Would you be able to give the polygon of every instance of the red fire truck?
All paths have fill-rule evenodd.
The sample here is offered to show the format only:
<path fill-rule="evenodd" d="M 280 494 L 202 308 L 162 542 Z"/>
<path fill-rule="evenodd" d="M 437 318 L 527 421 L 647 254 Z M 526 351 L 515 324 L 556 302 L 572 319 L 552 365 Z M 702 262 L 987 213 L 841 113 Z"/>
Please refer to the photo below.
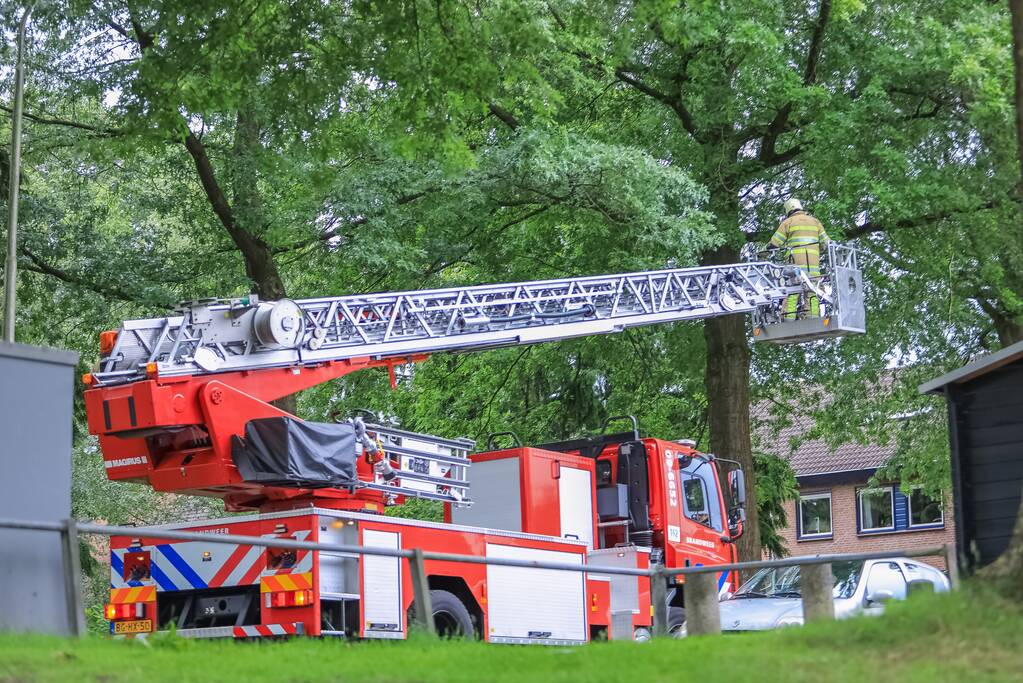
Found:
<path fill-rule="evenodd" d="M 832 258 L 822 280 L 810 281 L 797 270 L 767 262 L 450 289 L 265 302 L 252 298 L 189 302 L 174 316 L 125 321 L 120 329 L 102 334 L 100 368 L 84 378 L 89 431 L 98 436 L 109 478 L 143 483 L 159 491 L 222 497 L 229 511 L 253 513 L 169 527 L 189 531 L 580 564 L 593 571 L 571 572 L 522 567 L 431 561 L 425 562 L 437 630 L 502 643 L 580 643 L 602 632 L 615 639 L 646 637 L 651 623 L 649 579 L 601 573 L 601 567 L 690 566 L 732 562 L 743 523 L 744 479 L 735 463 L 696 451 L 692 442 L 643 438 L 634 419 L 629 430 L 563 442 L 477 451 L 472 441 L 421 434 L 354 418 L 338 423 L 305 422 L 271 405 L 273 400 L 363 368 L 404 366 L 441 351 L 467 351 L 613 332 L 634 326 L 752 312 L 757 338 L 783 343 L 862 332 L 862 288 L 830 285 L 860 279 L 854 261 Z M 183 636 L 239 638 L 294 635 L 405 638 L 413 600 L 408 564 L 396 557 L 280 549 L 249 545 L 160 540 L 139 527 L 137 535 L 111 538 L 111 591 L 106 613 L 113 634 L 132 635 L 173 628 Z M 444 523 L 395 518 L 380 513 L 411 498 L 435 500 L 444 505 Z M 825 317 L 784 322 L 778 315 L 779 303 L 792 294 L 812 294 L 824 303 Z M 669 623 L 677 630 L 684 622 L 684 593 L 669 589 Z M 721 591 L 735 586 L 735 576 L 721 575 Z"/>

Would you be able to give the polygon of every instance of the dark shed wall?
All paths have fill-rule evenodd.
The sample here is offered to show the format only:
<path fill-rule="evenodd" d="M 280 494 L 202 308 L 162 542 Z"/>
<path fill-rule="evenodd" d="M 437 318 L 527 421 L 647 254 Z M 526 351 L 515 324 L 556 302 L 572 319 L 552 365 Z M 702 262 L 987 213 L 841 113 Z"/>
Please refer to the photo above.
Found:
<path fill-rule="evenodd" d="M 985 565 L 997 558 L 1007 547 L 1015 524 L 1023 490 L 1023 362 L 1018 361 L 961 384 L 947 386 L 952 406 L 953 470 L 961 548 L 970 560 Z"/>

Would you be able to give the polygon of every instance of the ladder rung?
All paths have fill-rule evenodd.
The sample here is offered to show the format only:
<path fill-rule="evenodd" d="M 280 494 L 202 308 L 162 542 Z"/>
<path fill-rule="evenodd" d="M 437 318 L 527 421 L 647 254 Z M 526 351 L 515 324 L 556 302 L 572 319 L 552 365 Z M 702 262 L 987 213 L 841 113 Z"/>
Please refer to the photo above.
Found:
<path fill-rule="evenodd" d="M 394 445 L 384 445 L 384 452 L 396 454 L 406 457 L 411 457 L 429 460 L 435 460 L 435 462 L 467 467 L 471 466 L 471 462 L 467 457 L 451 456 L 426 452 Z"/>
<path fill-rule="evenodd" d="M 441 477 L 436 477 L 429 475 L 407 471 L 409 470 L 400 469 L 396 470 L 397 478 L 426 483 L 435 484 L 441 486 L 447 486 L 453 488 L 468 489 L 470 485 L 469 481 L 452 479 Z"/>

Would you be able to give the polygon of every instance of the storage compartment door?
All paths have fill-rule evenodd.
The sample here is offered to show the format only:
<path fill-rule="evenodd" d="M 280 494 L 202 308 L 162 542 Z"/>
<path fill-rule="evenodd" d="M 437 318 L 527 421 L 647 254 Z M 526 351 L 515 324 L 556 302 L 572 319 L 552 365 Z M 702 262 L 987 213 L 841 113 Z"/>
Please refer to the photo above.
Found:
<path fill-rule="evenodd" d="M 518 531 L 522 530 L 522 505 L 521 496 L 520 465 L 518 456 L 498 459 L 474 462 L 469 470 L 473 505 L 469 507 L 451 507 L 451 521 L 455 524 L 491 529 Z"/>
<path fill-rule="evenodd" d="M 402 599 L 401 592 L 401 558 L 370 555 L 363 555 L 362 564 L 362 596 L 363 638 L 403 638 L 403 620 L 401 612 Z M 362 536 L 363 546 L 400 549 L 400 533 L 364 529 Z"/>
<path fill-rule="evenodd" d="M 489 640 L 496 642 L 533 642 L 557 644 L 587 641 L 585 575 L 581 572 L 487 565 L 488 596 Z M 488 558 L 498 558 L 572 564 L 583 564 L 583 556 L 575 553 L 508 546 L 488 543 L 486 549 Z"/>
<path fill-rule="evenodd" d="M 589 548 L 593 549 L 593 526 L 594 522 L 591 474 L 586 470 L 566 467 L 562 466 L 560 470 L 559 487 L 559 500 L 562 537 L 576 539 L 585 542 Z"/>

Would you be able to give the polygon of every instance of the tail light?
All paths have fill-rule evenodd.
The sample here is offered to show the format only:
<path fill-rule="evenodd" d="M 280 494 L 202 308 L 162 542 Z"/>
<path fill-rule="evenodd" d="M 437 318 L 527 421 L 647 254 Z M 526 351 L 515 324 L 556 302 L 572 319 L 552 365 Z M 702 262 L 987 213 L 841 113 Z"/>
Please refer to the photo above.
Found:
<path fill-rule="evenodd" d="M 117 621 L 143 618 L 145 615 L 145 603 L 118 603 L 120 604 L 107 603 L 104 609 L 104 616 L 109 621 Z"/>
<path fill-rule="evenodd" d="M 274 592 L 266 593 L 266 607 L 271 608 L 302 607 L 311 605 L 313 601 L 313 594 L 312 590 L 306 589 L 298 590 Z"/>

